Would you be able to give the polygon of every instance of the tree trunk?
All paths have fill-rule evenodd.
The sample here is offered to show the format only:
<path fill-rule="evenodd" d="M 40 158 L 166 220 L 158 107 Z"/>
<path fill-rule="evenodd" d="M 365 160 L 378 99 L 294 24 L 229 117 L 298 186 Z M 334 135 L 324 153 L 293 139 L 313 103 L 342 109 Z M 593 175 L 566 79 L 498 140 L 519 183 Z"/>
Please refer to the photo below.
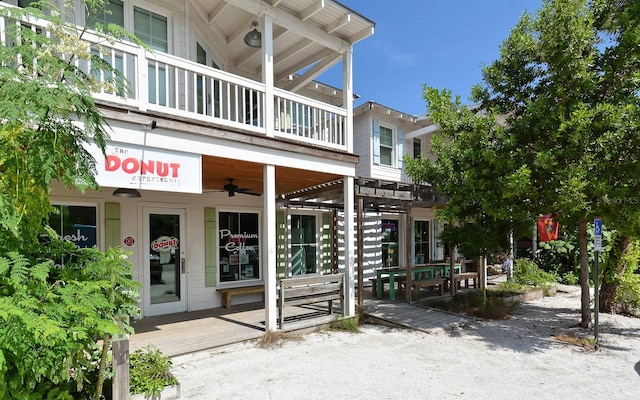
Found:
<path fill-rule="evenodd" d="M 624 274 L 627 267 L 627 255 L 631 248 L 631 237 L 622 235 L 616 235 L 614 242 L 609 252 L 607 263 L 604 267 L 601 274 L 601 285 L 599 297 L 599 311 L 609 313 L 617 311 L 613 300 L 618 286 L 616 278 Z"/>
<path fill-rule="evenodd" d="M 588 239 L 587 236 L 587 223 L 583 216 L 579 217 L 578 232 L 579 249 L 580 261 L 580 274 L 581 296 L 581 321 L 580 325 L 584 328 L 589 328 L 591 323 L 590 300 L 589 262 L 587 244 Z"/>

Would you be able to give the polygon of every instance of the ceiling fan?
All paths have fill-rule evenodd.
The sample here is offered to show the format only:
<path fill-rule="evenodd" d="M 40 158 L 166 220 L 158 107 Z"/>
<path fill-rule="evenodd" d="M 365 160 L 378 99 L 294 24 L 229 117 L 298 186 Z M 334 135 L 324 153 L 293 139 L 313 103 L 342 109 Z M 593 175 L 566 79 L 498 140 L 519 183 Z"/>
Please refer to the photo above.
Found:
<path fill-rule="evenodd" d="M 229 183 L 224 185 L 223 188 L 228 194 L 229 197 L 233 197 L 237 193 L 250 195 L 257 196 L 261 196 L 261 194 L 259 193 L 252 192 L 250 188 L 242 188 L 238 186 L 233 183 L 234 179 L 232 178 L 228 178 Z"/>

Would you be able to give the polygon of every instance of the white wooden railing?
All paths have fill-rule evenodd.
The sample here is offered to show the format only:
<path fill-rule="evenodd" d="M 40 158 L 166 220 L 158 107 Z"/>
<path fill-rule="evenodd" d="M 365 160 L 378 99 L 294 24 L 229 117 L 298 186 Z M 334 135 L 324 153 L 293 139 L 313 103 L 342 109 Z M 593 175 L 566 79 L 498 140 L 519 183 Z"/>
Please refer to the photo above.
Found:
<path fill-rule="evenodd" d="M 153 52 L 124 41 L 110 42 L 90 33 L 85 33 L 83 37 L 91 47 L 91 51 L 122 74 L 124 81 L 116 84 L 110 89 L 101 89 L 93 95 L 97 100 L 144 111 L 152 111 L 249 131 L 347 151 L 346 122 L 347 110 L 276 88 L 272 99 L 266 99 L 265 84 L 163 53 Z M 274 107 L 273 124 L 274 132 L 267 132 L 265 105 L 267 101 L 273 101 Z M 31 20 L 27 23 L 36 31 L 47 33 L 45 22 Z M 0 17 L 0 31 L 4 40 L 6 24 L 25 23 Z M 103 82 L 115 79 L 115 76 L 106 76 L 98 70 L 92 74 Z M 85 61 L 76 61 L 76 65 L 89 72 L 92 66 Z M 0 8 L 8 7 L 0 2 Z"/>

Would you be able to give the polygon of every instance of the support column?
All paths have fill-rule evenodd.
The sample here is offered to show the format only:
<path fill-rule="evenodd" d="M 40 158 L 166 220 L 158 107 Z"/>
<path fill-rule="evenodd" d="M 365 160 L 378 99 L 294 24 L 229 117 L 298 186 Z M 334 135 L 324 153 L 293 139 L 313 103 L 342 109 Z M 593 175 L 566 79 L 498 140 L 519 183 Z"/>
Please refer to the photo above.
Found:
<path fill-rule="evenodd" d="M 113 373 L 115 374 L 112 384 L 112 393 L 113 399 L 128 399 L 130 395 L 130 390 L 129 353 L 129 339 L 126 338 L 122 340 L 113 340 L 112 345 Z"/>
<path fill-rule="evenodd" d="M 408 201 L 405 204 L 406 217 L 405 220 L 406 225 L 405 232 L 405 238 L 404 242 L 407 244 L 405 250 L 405 264 L 407 271 L 405 285 L 405 296 L 407 303 L 411 304 L 413 300 L 412 297 L 411 288 L 413 277 L 412 269 L 413 265 L 412 263 L 413 237 L 414 230 L 413 228 L 414 222 L 412 214 L 412 202 Z"/>
<path fill-rule="evenodd" d="M 345 129 L 347 152 L 352 153 L 354 148 L 353 133 L 353 75 L 352 70 L 353 46 L 350 47 L 343 55 L 343 106 L 346 111 Z"/>
<path fill-rule="evenodd" d="M 266 135 L 272 138 L 275 134 L 275 126 L 274 95 L 273 90 L 274 86 L 273 39 L 273 29 L 272 16 L 265 14 L 263 17 L 263 31 L 262 36 L 263 40 L 262 49 L 262 81 L 265 85 L 264 113 L 264 119 Z"/>
<path fill-rule="evenodd" d="M 345 316 L 351 317 L 355 316 L 355 301 L 354 278 L 355 269 L 354 264 L 354 178 L 350 176 L 344 176 L 344 248 L 345 266 L 344 270 L 345 276 L 345 301 L 343 306 Z"/>
<path fill-rule="evenodd" d="M 264 258 L 263 272 L 263 276 L 265 287 L 265 331 L 275 331 L 277 328 L 277 303 L 276 299 L 277 293 L 276 282 L 276 278 L 277 271 L 276 267 L 277 259 L 276 251 L 277 247 L 276 224 L 276 216 L 275 165 L 265 165 L 263 168 L 263 196 L 264 200 L 263 225 L 263 236 L 261 241 L 263 248 L 262 254 Z"/>
<path fill-rule="evenodd" d="M 482 290 L 485 290 L 487 286 L 487 272 L 486 259 L 483 255 L 478 258 L 478 267 L 477 265 L 478 273 L 478 278 L 480 282 L 480 286 Z"/>
<path fill-rule="evenodd" d="M 357 221 L 357 262 L 358 284 L 358 288 L 357 295 L 359 312 L 364 310 L 363 294 L 364 292 L 363 284 L 363 257 L 364 259 L 363 250 L 364 246 L 363 223 L 363 212 L 364 214 L 363 206 L 364 200 L 362 196 L 358 196 L 357 201 L 357 211 L 356 215 Z"/>

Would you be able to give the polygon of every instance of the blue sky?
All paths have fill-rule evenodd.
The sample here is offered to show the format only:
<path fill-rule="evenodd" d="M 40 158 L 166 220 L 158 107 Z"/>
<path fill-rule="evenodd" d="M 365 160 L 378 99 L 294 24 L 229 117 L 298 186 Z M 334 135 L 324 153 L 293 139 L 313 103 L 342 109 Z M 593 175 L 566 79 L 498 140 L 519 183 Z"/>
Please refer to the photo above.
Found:
<path fill-rule="evenodd" d="M 402 112 L 414 115 L 425 114 L 426 105 L 422 95 L 423 84 L 441 89 L 449 89 L 467 104 L 472 86 L 481 82 L 481 65 L 490 63 L 499 57 L 499 46 L 506 39 L 524 11 L 533 13 L 542 5 L 542 0 L 338 0 L 343 4 L 375 22 L 376 26 L 374 35 L 356 44 L 354 48 L 353 72 L 354 78 L 354 92 L 360 96 L 355 105 L 371 100 Z M 341 62 L 322 76 L 321 81 L 341 88 Z"/>

